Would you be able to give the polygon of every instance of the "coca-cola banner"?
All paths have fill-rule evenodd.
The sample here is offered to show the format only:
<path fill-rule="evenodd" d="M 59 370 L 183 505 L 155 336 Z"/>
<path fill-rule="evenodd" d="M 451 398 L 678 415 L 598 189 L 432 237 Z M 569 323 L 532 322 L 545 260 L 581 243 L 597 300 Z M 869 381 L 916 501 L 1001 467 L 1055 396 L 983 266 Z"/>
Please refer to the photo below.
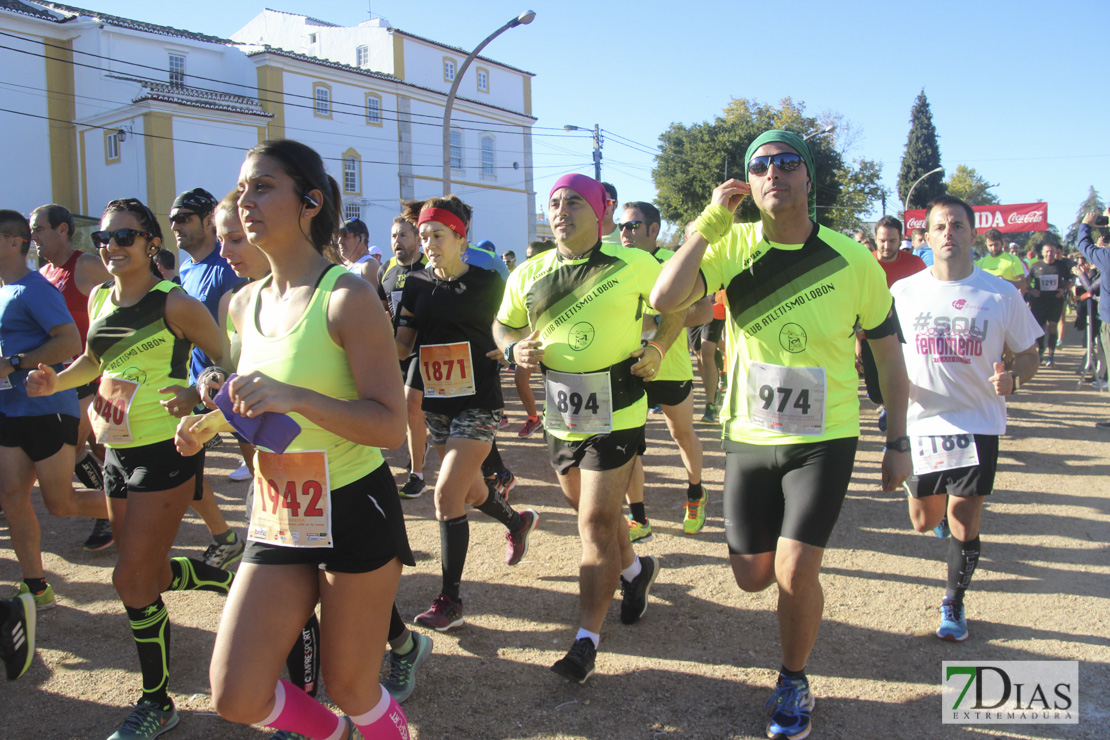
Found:
<path fill-rule="evenodd" d="M 1048 227 L 1046 202 L 1022 204 L 974 206 L 976 221 L 975 227 L 981 233 L 992 228 L 996 228 L 1003 233 L 1046 231 Z M 905 212 L 905 227 L 907 238 L 914 228 L 925 228 L 925 209 L 912 209 Z"/>

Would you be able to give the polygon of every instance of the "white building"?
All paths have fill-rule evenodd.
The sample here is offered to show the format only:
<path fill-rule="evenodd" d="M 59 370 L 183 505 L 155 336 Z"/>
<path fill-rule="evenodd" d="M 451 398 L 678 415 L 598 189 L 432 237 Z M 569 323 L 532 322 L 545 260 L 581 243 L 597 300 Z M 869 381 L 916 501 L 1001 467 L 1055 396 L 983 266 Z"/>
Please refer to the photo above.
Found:
<path fill-rule="evenodd" d="M 0 206 L 25 211 L 52 201 L 96 219 L 109 199 L 132 196 L 141 198 L 164 219 L 178 191 L 200 186 L 220 197 L 234 187 L 243 152 L 263 139 L 289 137 L 315 147 L 343 189 L 345 214 L 365 219 L 373 241 L 384 247 L 401 199 L 424 198 L 442 193 L 442 114 L 450 84 L 443 72 L 465 59 L 466 52 L 392 29 L 381 19 L 348 29 L 297 15 L 264 11 L 231 39 L 221 39 L 50 2 L 0 1 L 0 91 L 0 127 L 9 143 L 11 171 L 23 175 L 0 182 Z M 535 232 L 532 182 L 530 73 L 478 57 L 461 84 L 452 117 L 452 189 L 476 209 L 471 240 L 491 239 L 501 250 L 525 245 Z"/>

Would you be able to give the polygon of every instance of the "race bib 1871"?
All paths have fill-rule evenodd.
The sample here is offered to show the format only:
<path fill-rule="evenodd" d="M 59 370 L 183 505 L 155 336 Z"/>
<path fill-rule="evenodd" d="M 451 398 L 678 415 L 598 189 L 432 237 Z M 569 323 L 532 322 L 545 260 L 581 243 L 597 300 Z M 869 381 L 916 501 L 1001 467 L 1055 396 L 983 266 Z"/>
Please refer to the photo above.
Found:
<path fill-rule="evenodd" d="M 449 398 L 472 395 L 476 392 L 469 341 L 448 344 L 422 345 L 419 351 L 419 359 L 424 385 L 424 396 L 431 398 Z"/>

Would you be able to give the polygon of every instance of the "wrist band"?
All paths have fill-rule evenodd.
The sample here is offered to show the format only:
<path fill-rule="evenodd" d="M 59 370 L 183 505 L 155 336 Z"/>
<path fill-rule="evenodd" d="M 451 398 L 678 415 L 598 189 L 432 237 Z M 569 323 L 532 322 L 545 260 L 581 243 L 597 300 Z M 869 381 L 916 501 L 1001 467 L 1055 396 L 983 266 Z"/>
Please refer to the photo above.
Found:
<path fill-rule="evenodd" d="M 505 348 L 503 352 L 505 360 L 510 364 L 515 364 L 514 357 L 513 358 L 515 347 L 517 343 L 516 341 L 509 343 Z"/>
<path fill-rule="evenodd" d="M 646 345 L 656 348 L 660 354 L 661 362 L 665 357 L 665 352 L 661 346 L 657 342 L 649 341 Z"/>
<path fill-rule="evenodd" d="M 725 236 L 731 229 L 733 221 L 733 214 L 724 206 L 717 204 L 709 204 L 695 221 L 695 229 L 710 243 L 715 243 Z"/>

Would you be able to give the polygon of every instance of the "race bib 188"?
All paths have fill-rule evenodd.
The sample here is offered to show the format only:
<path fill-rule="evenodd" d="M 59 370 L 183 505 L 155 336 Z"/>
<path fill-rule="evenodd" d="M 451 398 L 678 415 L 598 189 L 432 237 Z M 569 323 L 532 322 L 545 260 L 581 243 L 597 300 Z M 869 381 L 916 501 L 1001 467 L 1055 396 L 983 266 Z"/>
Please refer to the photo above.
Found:
<path fill-rule="evenodd" d="M 973 435 L 969 434 L 950 435 L 916 436 L 911 437 L 911 453 L 914 474 L 919 476 L 941 471 L 976 466 L 979 462 Z"/>

